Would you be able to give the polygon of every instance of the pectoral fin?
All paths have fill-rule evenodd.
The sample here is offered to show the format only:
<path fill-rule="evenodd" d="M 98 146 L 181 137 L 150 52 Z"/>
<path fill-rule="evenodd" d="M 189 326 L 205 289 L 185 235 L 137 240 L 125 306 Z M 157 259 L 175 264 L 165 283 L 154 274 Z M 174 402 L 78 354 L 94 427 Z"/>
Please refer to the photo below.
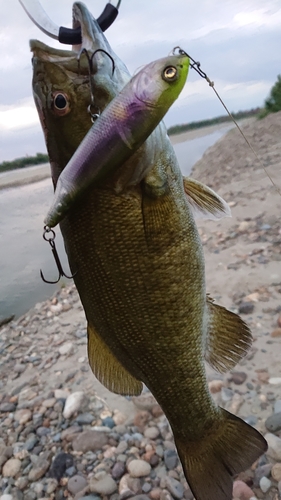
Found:
<path fill-rule="evenodd" d="M 205 359 L 213 368 L 222 373 L 227 371 L 235 366 L 246 354 L 252 343 L 252 335 L 246 323 L 236 314 L 227 310 L 223 307 L 213 303 L 211 298 L 207 296 L 207 304 L 208 326 L 206 342 Z"/>
<path fill-rule="evenodd" d="M 139 395 L 142 391 L 143 386 L 141 382 L 132 376 L 120 363 L 111 352 L 107 346 L 94 330 L 92 326 L 88 325 L 88 353 L 89 363 L 93 372 L 96 377 L 106 388 L 115 393 L 123 395 Z"/>
<path fill-rule="evenodd" d="M 216 220 L 225 217 L 231 217 L 231 212 L 229 207 L 227 203 L 217 194 L 210 188 L 196 180 L 184 176 L 183 181 L 184 185 L 184 189 L 193 213 L 195 219 L 207 219 Z"/>

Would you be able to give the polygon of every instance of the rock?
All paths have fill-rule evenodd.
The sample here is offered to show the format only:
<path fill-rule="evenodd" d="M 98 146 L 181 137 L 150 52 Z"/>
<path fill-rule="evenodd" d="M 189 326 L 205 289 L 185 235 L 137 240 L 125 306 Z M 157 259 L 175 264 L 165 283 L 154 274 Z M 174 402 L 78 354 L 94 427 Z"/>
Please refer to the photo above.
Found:
<path fill-rule="evenodd" d="M 7 413 L 14 412 L 16 408 L 16 405 L 13 403 L 5 402 L 7 403 L 1 403 L 0 406 L 0 412 Z"/>
<path fill-rule="evenodd" d="M 178 456 L 176 451 L 175 450 L 171 450 L 167 449 L 169 450 L 165 450 L 164 455 L 164 462 L 168 470 L 171 470 L 176 468 L 178 464 Z"/>
<path fill-rule="evenodd" d="M 112 477 L 116 480 L 121 478 L 125 473 L 126 468 L 124 463 L 119 461 L 117 461 L 114 465 L 111 472 Z"/>
<path fill-rule="evenodd" d="M 145 429 L 144 434 L 145 437 L 153 440 L 158 438 L 157 437 L 159 436 L 160 432 L 158 428 L 159 427 L 154 426 L 152 427 L 147 427 L 149 428 Z"/>
<path fill-rule="evenodd" d="M 213 394 L 220 392 L 224 384 L 223 380 L 215 380 L 217 379 L 210 381 L 208 384 L 210 392 Z"/>
<path fill-rule="evenodd" d="M 255 496 L 254 492 L 252 490 L 247 484 L 242 481 L 238 480 L 235 480 L 233 484 L 233 498 L 234 498 L 242 500 L 250 500 L 252 496 L 253 497 Z"/>
<path fill-rule="evenodd" d="M 73 353 L 74 349 L 74 347 L 72 343 L 70 342 L 66 342 L 66 343 L 61 346 L 60 346 L 58 350 L 61 356 L 66 355 L 68 356 L 69 355 Z"/>
<path fill-rule="evenodd" d="M 57 480 L 53 478 L 47 478 L 45 479 L 46 489 L 46 493 L 49 495 L 53 493 L 55 491 L 59 484 Z"/>
<path fill-rule="evenodd" d="M 281 463 L 278 463 L 274 464 L 271 470 L 271 475 L 274 480 L 278 482 L 281 481 Z"/>
<path fill-rule="evenodd" d="M 275 413 L 267 418 L 265 422 L 265 425 L 267 429 L 271 432 L 275 432 L 281 429 L 281 412 L 277 413 Z"/>
<path fill-rule="evenodd" d="M 76 422 L 81 425 L 90 425 L 95 419 L 95 418 L 92 414 L 88 412 L 88 413 L 79 414 L 76 418 Z"/>
<path fill-rule="evenodd" d="M 134 418 L 134 425 L 140 428 L 141 429 L 143 429 L 150 419 L 151 417 L 148 411 L 141 411 L 137 413 Z"/>
<path fill-rule="evenodd" d="M 242 301 L 239 306 L 238 309 L 239 314 L 251 314 L 254 310 L 254 304 L 251 302 Z"/>
<path fill-rule="evenodd" d="M 34 466 L 30 471 L 28 475 L 28 479 L 31 481 L 38 481 L 38 479 L 39 479 L 44 476 L 44 475 L 49 468 L 50 465 L 48 461 L 43 458 L 40 457 L 36 464 Z"/>
<path fill-rule="evenodd" d="M 279 399 L 275 401 L 274 406 L 274 413 L 278 413 L 281 412 L 281 400 Z"/>
<path fill-rule="evenodd" d="M 231 378 L 230 380 L 237 385 L 241 385 L 246 380 L 247 376 L 248 375 L 244 372 L 232 372 L 231 374 Z"/>
<path fill-rule="evenodd" d="M 85 478 L 81 476 L 77 475 L 75 475 L 69 479 L 67 486 L 68 491 L 72 494 L 75 495 L 80 492 L 87 486 L 87 482 Z"/>
<path fill-rule="evenodd" d="M 256 370 L 257 375 L 259 382 L 268 384 L 269 378 L 269 374 L 267 369 L 258 369 L 260 370 Z"/>
<path fill-rule="evenodd" d="M 9 494 L 4 494 L 0 496 L 0 500 L 13 500 L 13 495 Z"/>
<path fill-rule="evenodd" d="M 56 403 L 56 398 L 49 398 L 43 401 L 43 406 L 47 408 L 53 408 Z"/>
<path fill-rule="evenodd" d="M 270 488 L 272 484 L 270 480 L 267 477 L 263 476 L 260 480 L 260 488 L 264 494 L 265 493 L 270 489 Z"/>
<path fill-rule="evenodd" d="M 145 461 L 140 459 L 135 459 L 137 460 L 132 460 L 128 465 L 128 470 L 131 476 L 136 478 L 140 477 L 147 476 L 150 474 L 151 468 L 150 464 Z"/>
<path fill-rule="evenodd" d="M 15 458 L 11 458 L 3 465 L 2 472 L 3 477 L 15 477 L 19 472 L 21 468 L 21 462 L 19 459 Z"/>
<path fill-rule="evenodd" d="M 103 471 L 95 475 L 95 477 L 90 478 L 90 491 L 93 492 L 99 493 L 102 495 L 110 495 L 116 491 L 117 489 L 117 485 L 113 478 L 108 474 Z"/>
<path fill-rule="evenodd" d="M 179 499 L 183 498 L 184 490 L 183 485 L 177 480 L 171 477 L 167 476 L 165 479 L 165 486 L 170 493 L 171 493 L 173 497 Z"/>
<path fill-rule="evenodd" d="M 66 400 L 69 395 L 70 395 L 68 390 L 56 389 L 54 392 L 54 396 L 58 401 L 58 399 L 62 399 Z"/>
<path fill-rule="evenodd" d="M 271 337 L 275 338 L 276 337 L 281 337 L 281 327 L 279 327 L 272 331 L 271 336 Z"/>
<path fill-rule="evenodd" d="M 269 384 L 275 385 L 276 386 L 281 385 L 281 377 L 272 377 L 270 378 L 269 379 Z"/>
<path fill-rule="evenodd" d="M 50 470 L 49 475 L 51 478 L 55 478 L 58 482 L 65 475 L 65 471 L 70 467 L 73 465 L 73 456 L 69 454 L 64 452 L 59 452 L 56 456 L 53 461 Z"/>
<path fill-rule="evenodd" d="M 114 427 L 115 427 L 115 422 L 113 418 L 108 416 L 102 420 L 102 425 L 111 429 Z"/>
<path fill-rule="evenodd" d="M 89 451 L 94 451 L 102 449 L 102 447 L 108 443 L 108 438 L 106 434 L 102 432 L 93 430 L 87 430 L 78 435 L 72 442 L 72 446 L 74 451 L 79 451 L 85 453 Z"/>
<path fill-rule="evenodd" d="M 64 419 L 68 419 L 77 412 L 82 409 L 83 405 L 84 406 L 87 399 L 86 396 L 83 391 L 78 391 L 69 395 L 66 400 L 65 405 L 63 412 Z"/>
<path fill-rule="evenodd" d="M 31 410 L 27 409 L 19 409 L 21 410 L 17 410 L 14 414 L 14 419 L 21 425 L 23 425 L 27 423 L 32 418 L 32 414 Z"/>
<path fill-rule="evenodd" d="M 137 495 L 130 497 L 130 500 L 150 500 L 150 499 L 147 495 L 143 494 L 138 494 L 140 495 Z"/>
<path fill-rule="evenodd" d="M 273 434 L 269 433 L 268 433 L 264 436 L 266 440 L 268 445 L 268 449 L 266 453 L 267 455 L 277 461 L 281 461 L 281 439 Z"/>

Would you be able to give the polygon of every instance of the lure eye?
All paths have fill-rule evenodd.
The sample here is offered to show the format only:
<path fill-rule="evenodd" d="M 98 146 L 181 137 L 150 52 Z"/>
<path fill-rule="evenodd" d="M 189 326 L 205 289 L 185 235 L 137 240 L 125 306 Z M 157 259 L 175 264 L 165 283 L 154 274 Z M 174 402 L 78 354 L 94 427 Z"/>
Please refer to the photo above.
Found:
<path fill-rule="evenodd" d="M 69 99 L 67 95 L 61 92 L 57 92 L 53 94 L 53 110 L 57 115 L 62 116 L 66 114 L 70 111 Z"/>
<path fill-rule="evenodd" d="M 162 74 L 164 80 L 169 81 L 167 82 L 175 81 L 177 78 L 177 74 L 178 74 L 177 70 L 178 69 L 173 66 L 167 66 L 164 70 Z"/>

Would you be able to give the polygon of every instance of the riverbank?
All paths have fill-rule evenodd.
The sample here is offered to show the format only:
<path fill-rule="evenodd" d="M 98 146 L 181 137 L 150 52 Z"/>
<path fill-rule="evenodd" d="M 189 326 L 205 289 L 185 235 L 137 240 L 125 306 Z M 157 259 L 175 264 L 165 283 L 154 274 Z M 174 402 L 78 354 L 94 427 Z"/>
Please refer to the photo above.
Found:
<path fill-rule="evenodd" d="M 48 163 L 40 165 L 22 168 L 0 173 L 0 189 L 5 189 L 10 187 L 14 187 L 40 181 L 50 177 L 50 165 Z M 223 123 L 218 125 L 213 125 L 171 136 L 170 139 L 173 145 L 188 141 L 208 135 L 226 128 L 230 124 Z"/>
<path fill-rule="evenodd" d="M 71 286 L 58 291 L 51 299 L 38 304 L 23 316 L 0 329 L 1 370 L 0 375 L 0 463 L 2 470 L 1 486 L 6 500 L 67 499 L 97 500 L 101 499 L 122 500 L 140 495 L 139 500 L 168 500 L 193 498 L 179 464 L 169 426 L 159 407 L 149 394 L 131 400 L 113 395 L 97 382 L 90 370 L 87 362 L 85 317 L 75 288 Z M 269 444 L 269 451 L 235 480 L 234 497 L 241 500 L 252 498 L 276 500 L 281 489 L 281 362 L 281 231 L 280 222 L 281 198 L 236 130 L 232 130 L 205 153 L 193 170 L 194 177 L 214 188 L 231 205 L 232 217 L 218 221 L 197 221 L 204 248 L 208 293 L 220 304 L 240 314 L 252 330 L 254 341 L 251 350 L 232 372 L 221 375 L 208 368 L 209 386 L 217 403 L 239 416 L 265 434 Z M 245 132 L 280 188 L 281 150 L 281 112 L 245 126 Z M 139 471 L 134 475 L 133 466 Z"/>

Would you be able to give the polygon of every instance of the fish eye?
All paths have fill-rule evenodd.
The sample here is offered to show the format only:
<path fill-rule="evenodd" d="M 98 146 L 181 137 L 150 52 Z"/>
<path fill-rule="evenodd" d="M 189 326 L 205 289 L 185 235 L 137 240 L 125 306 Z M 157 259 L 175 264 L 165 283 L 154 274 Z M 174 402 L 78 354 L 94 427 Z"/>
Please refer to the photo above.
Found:
<path fill-rule="evenodd" d="M 62 116 L 66 114 L 70 111 L 69 99 L 67 95 L 65 93 L 61 92 L 58 91 L 53 94 L 53 110 L 57 115 Z"/>
<path fill-rule="evenodd" d="M 177 68 L 173 66 L 167 66 L 163 71 L 162 75 L 163 79 L 169 82 L 174 81 L 177 79 L 177 73 L 178 75 Z"/>

